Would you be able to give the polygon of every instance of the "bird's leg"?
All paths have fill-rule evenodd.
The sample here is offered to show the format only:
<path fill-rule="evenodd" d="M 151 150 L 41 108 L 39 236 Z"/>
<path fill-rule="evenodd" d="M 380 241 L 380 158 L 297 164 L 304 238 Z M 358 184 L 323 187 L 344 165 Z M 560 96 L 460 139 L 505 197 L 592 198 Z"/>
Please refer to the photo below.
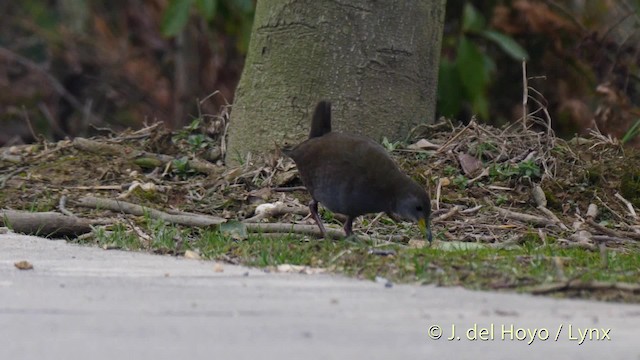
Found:
<path fill-rule="evenodd" d="M 326 237 L 326 231 L 320 217 L 318 213 L 318 202 L 314 199 L 313 198 L 309 204 L 309 206 L 310 212 L 313 218 L 316 222 L 320 230 L 322 237 Z"/>
<path fill-rule="evenodd" d="M 347 218 L 344 224 L 344 230 L 347 238 L 353 235 L 352 227 L 353 217 L 349 216 L 347 216 Z"/>

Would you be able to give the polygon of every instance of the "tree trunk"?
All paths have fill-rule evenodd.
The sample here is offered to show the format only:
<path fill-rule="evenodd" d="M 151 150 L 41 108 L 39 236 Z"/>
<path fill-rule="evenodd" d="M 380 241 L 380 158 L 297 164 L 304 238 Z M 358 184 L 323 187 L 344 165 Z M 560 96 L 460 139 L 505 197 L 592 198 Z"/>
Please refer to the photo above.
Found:
<path fill-rule="evenodd" d="M 391 140 L 403 139 L 410 129 L 419 123 L 432 122 L 435 111 L 438 65 L 444 16 L 445 0 L 426 1 L 383 0 L 258 0 L 248 54 L 233 106 L 228 143 L 227 163 L 236 163 L 249 152 L 257 154 L 273 149 L 275 144 L 296 143 L 308 135 L 311 113 L 318 100 L 325 99 L 333 102 L 333 130 L 363 134 L 380 141 L 383 136 Z"/>

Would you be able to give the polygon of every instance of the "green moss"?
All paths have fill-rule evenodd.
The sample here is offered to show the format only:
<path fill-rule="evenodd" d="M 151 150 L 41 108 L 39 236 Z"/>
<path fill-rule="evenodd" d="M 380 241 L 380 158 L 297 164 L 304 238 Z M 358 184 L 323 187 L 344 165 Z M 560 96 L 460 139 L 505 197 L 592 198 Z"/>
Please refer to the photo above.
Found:
<path fill-rule="evenodd" d="M 544 192 L 547 202 L 547 207 L 552 209 L 561 210 L 562 210 L 562 202 L 556 197 L 554 192 L 546 190 L 544 190 Z"/>

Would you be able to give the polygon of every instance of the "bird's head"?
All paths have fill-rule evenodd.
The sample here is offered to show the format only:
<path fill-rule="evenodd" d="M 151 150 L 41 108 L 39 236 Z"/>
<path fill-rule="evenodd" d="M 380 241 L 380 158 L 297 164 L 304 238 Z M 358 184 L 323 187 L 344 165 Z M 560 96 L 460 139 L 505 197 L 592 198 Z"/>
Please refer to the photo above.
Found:
<path fill-rule="evenodd" d="M 414 183 L 400 194 L 396 200 L 395 209 L 393 214 L 406 220 L 417 222 L 423 236 L 427 238 L 429 242 L 432 242 L 432 235 L 430 223 L 431 206 L 429 197 L 424 189 L 423 189 L 417 184 Z"/>

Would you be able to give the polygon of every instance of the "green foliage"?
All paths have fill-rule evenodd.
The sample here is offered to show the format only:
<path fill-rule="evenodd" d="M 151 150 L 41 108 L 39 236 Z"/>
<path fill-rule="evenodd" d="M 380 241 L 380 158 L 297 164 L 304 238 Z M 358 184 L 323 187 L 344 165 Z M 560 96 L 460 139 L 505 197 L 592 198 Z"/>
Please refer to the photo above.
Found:
<path fill-rule="evenodd" d="M 172 162 L 172 168 L 174 173 L 183 178 L 186 178 L 196 173 L 195 170 L 191 169 L 189 166 L 189 161 L 187 157 L 181 157 L 183 158 L 174 159 Z"/>
<path fill-rule="evenodd" d="M 509 36 L 499 32 L 490 30 L 485 30 L 480 33 L 483 37 L 492 42 L 498 46 L 508 55 L 515 60 L 527 60 L 528 56 L 527 52 L 512 38 Z"/>
<path fill-rule="evenodd" d="M 484 156 L 486 154 L 499 151 L 497 146 L 492 142 L 490 141 L 485 141 L 487 142 L 482 142 L 478 144 L 473 148 L 473 152 L 474 156 L 480 159 L 482 159 Z"/>
<path fill-rule="evenodd" d="M 468 182 L 470 180 L 466 177 L 462 175 L 459 175 L 453 179 L 452 183 L 462 190 L 463 189 L 464 189 L 468 186 Z"/>
<path fill-rule="evenodd" d="M 526 160 L 528 161 L 523 161 L 517 164 L 505 163 L 492 165 L 489 169 L 489 176 L 494 179 L 504 180 L 512 178 L 524 178 L 539 179 L 541 176 L 541 168 L 532 160 Z"/>
<path fill-rule="evenodd" d="M 175 134 L 172 138 L 172 141 L 176 144 L 186 143 L 188 146 L 191 153 L 197 153 L 214 144 L 214 140 L 202 133 L 201 127 L 202 123 L 202 118 L 195 118 L 190 124 L 175 132 Z M 175 164 L 181 166 L 183 164 Z"/>
<path fill-rule="evenodd" d="M 331 211 L 330 210 L 323 207 L 319 210 L 321 217 L 325 223 L 335 223 L 336 221 L 335 214 Z"/>
<path fill-rule="evenodd" d="M 507 196 L 503 194 L 499 194 L 496 199 L 495 204 L 496 206 L 500 206 L 504 204 L 508 201 L 508 197 Z"/>
<path fill-rule="evenodd" d="M 495 62 L 486 50 L 488 44 L 495 45 L 511 58 L 518 61 L 529 58 L 527 52 L 512 38 L 507 35 L 487 28 L 486 20 L 469 1 L 463 8 L 461 31 L 455 37 L 445 38 L 443 42 L 445 49 L 448 47 L 455 48 L 455 57 L 450 59 L 443 56 L 439 71 L 438 107 L 441 114 L 447 116 L 453 116 L 460 112 L 465 103 L 470 105 L 473 112 L 486 119 L 489 115 L 489 102 L 487 91 L 491 83 L 492 76 L 496 71 Z"/>
<path fill-rule="evenodd" d="M 218 4 L 218 0 L 196 0 L 196 7 L 198 8 L 199 12 L 205 19 L 209 21 L 210 20 L 215 16 Z"/>
<path fill-rule="evenodd" d="M 448 165 L 444 168 L 444 170 L 443 171 L 446 176 L 452 176 L 458 173 L 458 169 L 455 167 Z"/>
<path fill-rule="evenodd" d="M 166 36 L 174 36 L 184 29 L 188 21 L 193 0 L 171 0 L 164 14 L 161 26 L 162 33 Z"/>
<path fill-rule="evenodd" d="M 187 139 L 192 133 L 198 131 L 200 128 L 202 122 L 202 118 L 197 118 L 193 120 L 190 124 L 175 132 L 175 134 L 173 137 L 173 141 L 176 142 L 178 141 Z"/>
<path fill-rule="evenodd" d="M 187 25 L 192 14 L 195 14 L 203 18 L 213 27 L 219 27 L 224 33 L 238 37 L 238 47 L 241 52 L 245 52 L 248 46 L 253 21 L 254 9 L 254 5 L 252 0 L 170 0 L 169 4 L 164 13 L 161 25 L 161 30 L 164 35 L 168 37 L 173 37 L 180 33 Z"/>
<path fill-rule="evenodd" d="M 520 177 L 537 178 L 541 178 L 541 170 L 539 166 L 532 160 L 528 160 L 522 162 L 517 165 L 518 174 Z"/>
<path fill-rule="evenodd" d="M 203 134 L 193 134 L 195 135 L 190 135 L 187 139 L 188 144 L 191 145 L 193 151 L 195 151 L 206 148 L 208 146 L 207 137 Z"/>
<path fill-rule="evenodd" d="M 632 140 L 640 134 L 640 119 L 638 119 L 627 131 L 622 138 L 621 141 L 622 144 L 625 144 L 631 140 Z"/>
<path fill-rule="evenodd" d="M 21 6 L 25 11 L 27 16 L 36 24 L 40 27 L 47 31 L 54 30 L 58 24 L 59 20 L 58 15 L 55 11 L 51 11 L 51 7 L 45 2 L 38 0 L 27 0 L 21 2 Z"/>
<path fill-rule="evenodd" d="M 147 226 L 151 232 L 151 236 L 152 238 L 150 246 L 155 252 L 164 253 L 171 253 L 176 251 L 177 239 L 181 237 L 179 228 L 169 225 L 162 220 L 154 220 L 147 216 L 144 217 L 148 224 Z"/>
<path fill-rule="evenodd" d="M 129 231 L 125 225 L 120 223 L 118 223 L 113 226 L 112 231 L 108 232 L 102 227 L 97 228 L 94 230 L 95 236 L 99 245 L 104 248 L 115 248 L 129 250 L 140 250 L 143 246 L 139 239 L 133 232 Z"/>
<path fill-rule="evenodd" d="M 399 142 L 391 142 L 385 137 L 383 137 L 382 142 L 383 147 L 389 152 L 392 152 L 402 144 Z"/>

